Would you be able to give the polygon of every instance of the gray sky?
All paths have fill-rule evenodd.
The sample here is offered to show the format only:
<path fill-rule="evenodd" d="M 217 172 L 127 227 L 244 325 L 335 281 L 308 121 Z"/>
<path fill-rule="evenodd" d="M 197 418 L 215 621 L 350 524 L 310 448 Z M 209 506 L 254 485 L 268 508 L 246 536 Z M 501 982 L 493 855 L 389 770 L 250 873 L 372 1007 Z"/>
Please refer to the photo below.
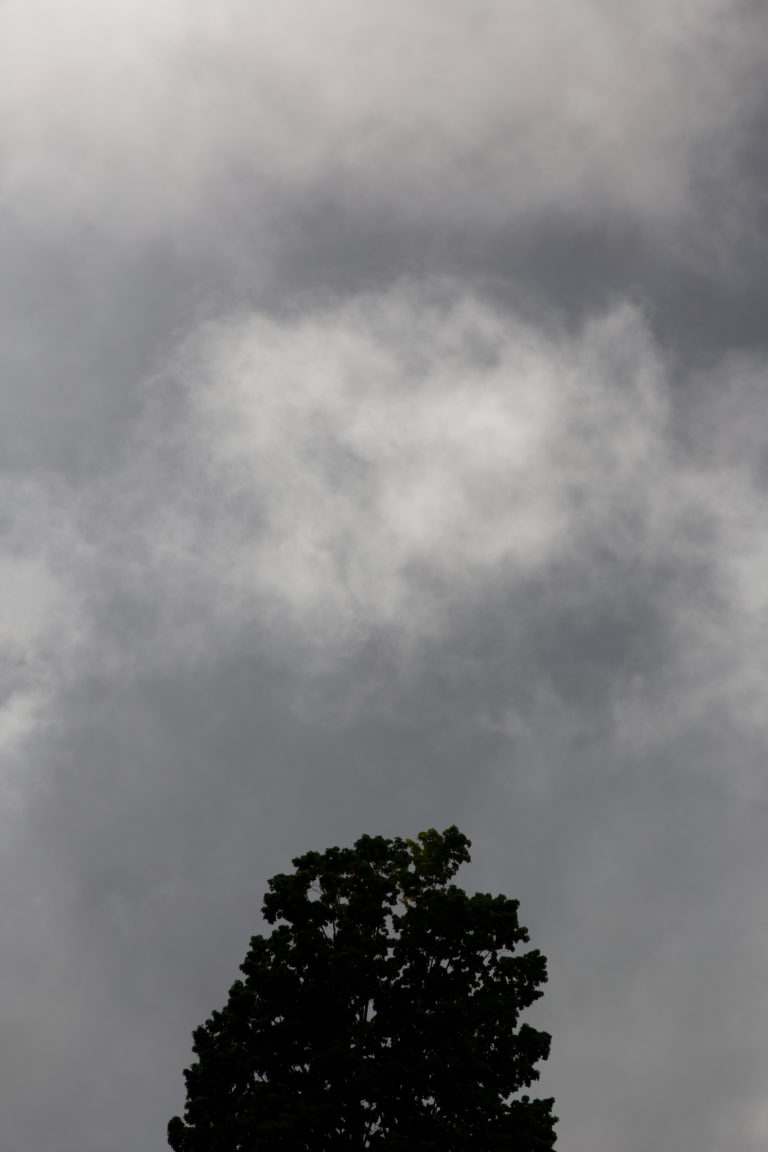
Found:
<path fill-rule="evenodd" d="M 541 1091 L 555 1095 L 564 1151 L 758 1152 L 768 1139 L 768 780 L 768 454 L 767 200 L 768 15 L 759 1 L 686 0 L 366 0 L 160 0 L 5 0 L 0 9 L 0 696 L 1 823 L 0 1108 L 3 1152 L 132 1152 L 164 1148 L 166 1119 L 182 1109 L 191 1030 L 222 1003 L 259 918 L 265 880 L 307 849 L 458 823 L 475 845 L 464 884 L 517 896 L 534 941 L 550 958 L 550 983 L 531 1020 L 554 1034 Z"/>

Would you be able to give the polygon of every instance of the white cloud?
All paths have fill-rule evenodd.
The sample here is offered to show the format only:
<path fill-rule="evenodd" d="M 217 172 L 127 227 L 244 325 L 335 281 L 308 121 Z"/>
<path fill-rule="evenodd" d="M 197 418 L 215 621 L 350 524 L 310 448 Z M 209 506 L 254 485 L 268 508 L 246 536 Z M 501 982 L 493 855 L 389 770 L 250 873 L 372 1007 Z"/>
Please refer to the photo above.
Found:
<path fill-rule="evenodd" d="M 205 549 L 189 527 L 170 529 L 163 519 L 154 544 L 167 572 L 193 558 L 176 547 L 185 538 L 197 558 L 195 572 L 207 568 L 229 592 L 223 602 L 241 606 L 249 597 L 264 598 L 328 642 L 358 620 L 368 627 L 393 626 L 413 636 L 441 627 L 450 605 L 478 580 L 527 578 L 600 538 L 606 547 L 622 551 L 651 543 L 658 487 L 646 481 L 665 469 L 663 431 L 665 400 L 661 367 L 639 314 L 625 307 L 588 325 L 581 334 L 548 336 L 473 300 L 413 288 L 285 322 L 257 315 L 205 327 L 185 348 L 177 370 L 186 388 L 186 473 L 207 513 Z"/>
<path fill-rule="evenodd" d="M 382 630 L 406 647 L 450 630 L 453 614 L 502 590 L 548 581 L 554 572 L 571 571 L 573 612 L 598 613 L 630 576 L 641 595 L 652 597 L 667 640 L 663 661 L 650 678 L 617 671 L 611 704 L 618 743 L 636 750 L 672 740 L 721 708 L 739 730 L 764 734 L 764 701 L 768 675 L 763 646 L 753 641 L 768 625 L 764 500 L 755 455 L 714 463 L 705 439 L 685 450 L 675 431 L 674 399 L 666 367 L 640 312 L 626 304 L 593 319 L 577 333 L 536 328 L 444 286 L 414 286 L 282 320 L 254 314 L 205 326 L 184 344 L 174 372 L 186 407 L 173 421 L 172 438 L 185 511 L 170 504 L 142 527 L 153 586 L 176 609 L 176 624 L 190 618 L 222 639 L 248 625 L 298 637 L 306 652 L 332 661 L 362 636 Z M 735 375 L 730 386 L 748 391 L 748 377 Z M 182 625 L 183 643 L 203 644 Z"/>
<path fill-rule="evenodd" d="M 736 731 L 763 739 L 768 668 L 760 638 L 768 624 L 766 530 L 759 442 L 743 431 L 758 421 L 761 402 L 751 385 L 759 366 L 726 361 L 717 379 L 752 405 L 754 420 L 745 424 L 739 404 L 716 405 L 724 389 L 707 382 L 696 435 L 680 437 L 668 369 L 640 311 L 626 304 L 591 319 L 578 331 L 537 327 L 444 283 L 402 285 L 389 292 L 278 318 L 250 312 L 202 326 L 183 343 L 165 375 L 148 386 L 145 415 L 102 486 L 65 497 L 44 486 L 16 491 L 13 524 L 25 530 L 3 559 L 8 591 L 1 621 L 5 652 L 26 653 L 23 673 L 9 680 L 5 728 L 9 740 L 40 719 L 39 705 L 82 665 L 106 675 L 219 659 L 246 634 L 300 647 L 307 671 L 335 663 L 367 636 L 385 635 L 404 652 L 450 632 L 456 616 L 491 599 L 538 586 L 546 610 L 549 582 L 567 577 L 571 612 L 599 619 L 604 604 L 638 596 L 652 602 L 666 642 L 654 665 L 636 669 L 619 657 L 606 701 L 618 745 L 634 752 L 665 744 L 721 712 Z M 710 406 L 726 414 L 713 426 Z M 715 430 L 722 450 L 709 451 Z M 510 733 L 519 720 L 512 702 Z"/>
<path fill-rule="evenodd" d="M 628 218 L 642 225 L 678 225 L 697 205 L 696 183 L 704 178 L 725 193 L 745 123 L 759 99 L 767 50 L 753 5 L 714 0 L 672 5 L 659 0 L 636 6 L 591 0 L 543 5 L 524 0 L 486 0 L 467 9 L 426 0 L 359 5 L 350 0 L 289 0 L 278 6 L 234 0 L 190 6 L 171 0 L 159 6 L 136 0 L 77 0 L 43 5 L 16 0 L 3 5 L 0 65 L 0 112 L 5 150 L 1 188 L 5 206 L 38 226 L 81 218 L 123 236 L 184 231 L 203 212 L 223 212 L 240 196 L 264 227 L 289 199 L 332 190 L 351 212 L 382 210 L 420 221 L 516 226 L 543 210 L 601 221 Z M 717 214 L 734 213 L 733 183 Z"/>

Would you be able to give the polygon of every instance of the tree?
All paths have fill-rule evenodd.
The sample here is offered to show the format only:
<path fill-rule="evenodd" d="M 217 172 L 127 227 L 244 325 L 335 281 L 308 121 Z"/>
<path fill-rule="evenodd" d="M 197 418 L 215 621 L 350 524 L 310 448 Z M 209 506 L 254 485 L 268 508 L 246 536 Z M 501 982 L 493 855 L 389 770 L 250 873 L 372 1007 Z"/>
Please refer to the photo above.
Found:
<path fill-rule="evenodd" d="M 542 995 L 539 986 L 546 981 L 546 961 L 538 950 L 515 953 L 530 937 L 518 921 L 518 901 L 482 893 L 470 896 L 449 881 L 469 856 L 470 841 L 454 826 L 441 834 L 433 829 L 419 834 L 417 841 L 363 836 L 350 848 L 311 852 L 292 860 L 296 871 L 271 878 L 262 911 L 268 924 L 278 924 L 268 937 L 255 935 L 226 1005 L 193 1033 L 197 1062 L 185 1071 L 187 1098 L 184 1121 L 176 1115 L 168 1124 L 168 1141 L 174 1152 L 330 1152 L 337 1149 L 438 1152 L 543 1152 L 555 1145 L 553 1101 L 515 1095 L 538 1078 L 537 1062 L 548 1057 L 550 1036 L 518 1021 L 519 1013 Z"/>

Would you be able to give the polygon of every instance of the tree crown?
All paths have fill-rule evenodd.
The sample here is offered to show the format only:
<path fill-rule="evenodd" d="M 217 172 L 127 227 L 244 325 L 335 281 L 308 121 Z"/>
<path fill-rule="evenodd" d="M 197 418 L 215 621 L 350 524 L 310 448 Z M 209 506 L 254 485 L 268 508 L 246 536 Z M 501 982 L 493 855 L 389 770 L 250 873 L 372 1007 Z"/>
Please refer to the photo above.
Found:
<path fill-rule="evenodd" d="M 548 1055 L 550 1036 L 518 1022 L 519 1013 L 541 996 L 540 985 L 546 981 L 546 961 L 538 950 L 516 953 L 529 938 L 517 917 L 518 902 L 502 895 L 468 894 L 450 882 L 469 857 L 470 842 L 454 825 L 441 833 L 429 828 L 414 840 L 364 835 L 350 848 L 331 848 L 294 858 L 294 871 L 271 878 L 262 908 L 266 922 L 275 926 L 269 936 L 255 935 L 226 1005 L 194 1033 L 195 1064 L 185 1072 L 188 1093 L 184 1121 L 175 1116 L 169 1125 L 169 1143 L 176 1152 L 247 1152 L 269 1149 L 327 1150 L 338 1148 L 415 1149 L 456 1152 L 479 1148 L 541 1152 L 554 1146 L 553 1101 L 514 1097 L 540 1075 L 535 1065 Z"/>

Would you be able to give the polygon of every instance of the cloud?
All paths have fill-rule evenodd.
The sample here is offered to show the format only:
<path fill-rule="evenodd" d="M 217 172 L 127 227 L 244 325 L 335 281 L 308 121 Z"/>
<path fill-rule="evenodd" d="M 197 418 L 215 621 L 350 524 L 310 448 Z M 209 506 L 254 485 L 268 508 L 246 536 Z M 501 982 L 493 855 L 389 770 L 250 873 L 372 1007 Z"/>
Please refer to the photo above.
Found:
<path fill-rule="evenodd" d="M 765 1137 L 760 991 L 765 952 L 766 518 L 763 135 L 767 42 L 760 3 L 486 0 L 464 7 L 435 0 L 290 0 L 271 6 L 244 1 L 6 0 L 0 7 L 0 529 L 0 735 L 3 869 L 4 1148 L 94 1149 L 162 1142 L 165 1119 L 180 1107 L 190 1029 L 222 998 L 257 922 L 262 883 L 301 849 L 458 822 L 476 841 L 470 885 L 519 895 L 534 942 L 550 956 L 552 979 L 537 1019 L 555 1038 L 548 1078 L 570 1147 L 758 1148 Z"/>
<path fill-rule="evenodd" d="M 92 632 L 117 668 L 165 661 L 211 661 L 250 628 L 275 647 L 297 644 L 308 667 L 333 669 L 373 637 L 384 637 L 403 653 L 440 641 L 465 613 L 518 596 L 542 638 L 551 620 L 610 680 L 598 681 L 600 714 L 626 749 L 661 745 L 721 707 L 739 729 L 760 732 L 766 670 L 761 650 L 746 641 L 765 620 L 762 486 L 754 452 L 713 460 L 705 419 L 695 440 L 679 435 L 673 376 L 640 310 L 623 303 L 579 327 L 536 326 L 444 282 L 417 284 L 280 317 L 248 312 L 203 325 L 186 339 L 147 392 L 147 410 L 123 463 L 88 513 L 100 525 L 101 545 L 89 584 L 102 589 Z M 556 699 L 594 681 L 582 670 L 540 686 L 550 711 Z M 754 375 L 735 363 L 717 370 L 746 399 Z M 522 715 L 513 703 L 508 717 L 495 713 L 490 723 L 518 729 Z M 603 644 L 607 621 L 627 651 Z M 740 438 L 741 416 L 717 434 Z M 629 638 L 632 618 L 645 619 L 645 634 Z M 661 643 L 650 661 L 642 654 Z"/>
<path fill-rule="evenodd" d="M 535 325 L 445 281 L 403 284 L 385 292 L 277 316 L 246 311 L 194 329 L 144 389 L 144 409 L 109 473 L 85 489 L 29 480 L 8 491 L 11 520 L 20 539 L 4 557 L 6 600 L 0 621 L 7 667 L 2 733 L 10 749 L 37 728 L 60 687 L 97 668 L 100 676 L 148 675 L 151 669 L 211 667 L 250 633 L 272 649 L 298 652 L 307 674 L 332 673 L 374 639 L 411 658 L 445 640 L 467 615 L 518 604 L 525 618 L 506 624 L 524 650 L 534 633 L 545 677 L 488 704 L 484 723 L 526 745 L 535 759 L 537 717 L 560 714 L 563 732 L 598 722 L 628 754 L 667 746 L 718 715 L 743 740 L 762 739 L 768 670 L 756 637 L 766 625 L 766 536 L 761 445 L 753 433 L 759 363 L 731 357 L 701 380 L 696 419 L 680 423 L 672 372 L 639 309 L 622 303 L 573 330 L 553 323 Z M 743 780 L 733 786 L 757 787 L 749 756 Z M 577 662 L 556 653 L 570 636 Z"/>
<path fill-rule="evenodd" d="M 467 12 L 428 0 L 359 6 L 350 0 L 290 1 L 276 8 L 233 0 L 190 8 L 171 0 L 160 11 L 144 2 L 78 0 L 70 5 L 5 4 L 0 93 L 5 155 L 0 187 L 7 210 L 40 229 L 84 220 L 123 238 L 176 236 L 192 243 L 189 228 L 222 242 L 224 233 L 210 213 L 258 217 L 263 255 L 271 248 L 266 232 L 284 217 L 285 207 L 331 200 L 352 217 L 384 213 L 401 222 L 481 229 L 525 228 L 540 215 L 661 230 L 666 237 L 703 212 L 711 228 L 732 230 L 747 207 L 735 177 L 750 122 L 761 101 L 766 50 L 758 5 L 708 0 L 691 9 L 654 0 L 639 15 L 632 5 L 590 1 L 538 5 L 487 0 Z"/>
<path fill-rule="evenodd" d="M 4 546 L 0 558 L 0 580 L 3 590 L 0 623 L 0 748 L 4 760 L 3 789 L 6 802 L 30 784 L 15 766 L 26 737 L 45 724 L 47 708 L 58 689 L 65 666 L 73 673 L 85 620 L 76 579 L 79 567 L 73 558 L 83 544 L 78 538 L 68 494 L 54 483 L 47 484 L 6 473 L 3 477 L 1 515 L 3 524 Z"/>
<path fill-rule="evenodd" d="M 636 1102 L 626 1082 L 667 1100 L 655 1069 L 659 1034 L 671 1051 L 685 1052 L 689 1023 L 672 1013 L 699 935 L 679 909 L 691 894 L 708 924 L 710 891 L 722 863 L 728 891 L 740 892 L 741 872 L 726 851 L 741 834 L 718 824 L 720 806 L 764 794 L 765 600 L 765 513 L 759 360 L 733 356 L 684 383 L 640 308 L 621 302 L 576 326 L 527 320 L 452 281 L 424 281 L 275 314 L 250 308 L 192 328 L 143 387 L 141 412 L 105 471 L 78 486 L 47 477 L 8 478 L 3 647 L 18 660 L 10 675 L 5 730 L 13 783 L 34 835 L 12 837 L 14 916 L 34 886 L 58 949 L 36 977 L 36 1006 L 72 993 L 64 1011 L 12 1023 L 29 1064 L 49 1025 L 48 1068 L 70 1042 L 73 1014 L 90 994 L 78 985 L 86 945 L 100 998 L 129 1037 L 118 1063 L 162 1120 L 168 1111 L 161 1082 L 146 1085 L 142 1032 L 162 1019 L 182 1039 L 230 973 L 230 956 L 257 914 L 251 868 L 275 871 L 304 839 L 346 836 L 352 821 L 375 830 L 457 811 L 499 843 L 543 927 L 533 937 L 559 958 L 551 998 L 563 1055 L 552 1060 L 557 1094 L 587 1148 L 601 1123 L 614 1140 Z M 97 1054 L 105 1038 L 95 1023 L 79 1037 L 67 1099 L 79 1100 L 84 1067 L 100 1066 L 88 1137 L 99 1148 L 116 1089 Z M 609 1047 L 616 1107 L 594 1111 L 595 1079 Z M 561 1072 L 590 1032 L 587 1019 L 600 1020 L 593 1064 Z M 657 940 L 641 947 L 625 911 L 650 899 L 631 924 L 664 918 Z M 13 1004 L 27 985 L 27 957 L 19 944 L 7 979 Z M 169 1083 L 187 1057 L 172 1038 L 156 1059 Z M 228 943 L 209 952 L 199 939 L 201 905 Z M 695 777 L 705 795 L 696 821 L 678 781 Z M 726 963 L 724 944 L 707 976 L 707 996 L 716 998 Z M 732 931 L 763 892 L 752 880 Z M 636 796 L 613 789 L 629 764 Z M 732 1032 L 729 1048 L 744 1067 L 742 1035 Z M 621 1056 L 617 1036 L 629 1031 L 639 1042 Z"/>
<path fill-rule="evenodd" d="M 665 470 L 663 369 L 640 314 L 626 306 L 593 321 L 577 334 L 546 333 L 443 286 L 412 287 L 282 320 L 255 314 L 206 326 L 186 342 L 173 369 L 184 400 L 172 429 L 185 497 L 182 510 L 169 503 L 149 529 L 151 562 L 163 579 L 175 581 L 174 603 L 191 584 L 207 580 L 219 590 L 212 611 L 262 611 L 264 605 L 328 645 L 360 628 L 391 627 L 415 637 L 441 629 L 455 602 L 487 582 L 526 580 L 575 555 L 585 556 L 598 538 L 615 553 L 652 543 L 659 490 L 644 480 Z"/>
<path fill-rule="evenodd" d="M 596 660 L 624 669 L 599 691 L 619 743 L 630 749 L 672 739 L 719 706 L 741 730 L 761 731 L 767 671 L 760 648 L 750 641 L 766 620 L 764 525 L 760 448 L 731 393 L 748 402 L 759 368 L 728 360 L 703 381 L 697 428 L 680 435 L 672 374 L 640 310 L 622 303 L 577 328 L 532 324 L 446 282 L 410 283 L 385 292 L 278 317 L 252 311 L 204 324 L 188 336 L 145 390 L 145 409 L 106 479 L 65 497 L 42 485 L 15 509 L 28 535 L 21 556 L 8 555 L 5 651 L 24 654 L 34 688 L 9 691 L 6 724 L 11 735 L 33 715 L 31 700 L 77 659 L 106 673 L 215 661 L 248 628 L 275 647 L 297 645 L 309 667 L 332 669 L 376 635 L 410 653 L 447 635 L 464 613 L 521 595 L 543 638 L 553 613 L 587 659 L 609 617 L 616 636 L 627 632 L 626 620 L 646 617 L 646 637 Z M 652 671 L 639 655 L 659 628 L 667 639 Z M 490 721 L 518 732 L 522 718 L 513 704 Z M 540 699 L 575 690 L 558 674 Z"/>

